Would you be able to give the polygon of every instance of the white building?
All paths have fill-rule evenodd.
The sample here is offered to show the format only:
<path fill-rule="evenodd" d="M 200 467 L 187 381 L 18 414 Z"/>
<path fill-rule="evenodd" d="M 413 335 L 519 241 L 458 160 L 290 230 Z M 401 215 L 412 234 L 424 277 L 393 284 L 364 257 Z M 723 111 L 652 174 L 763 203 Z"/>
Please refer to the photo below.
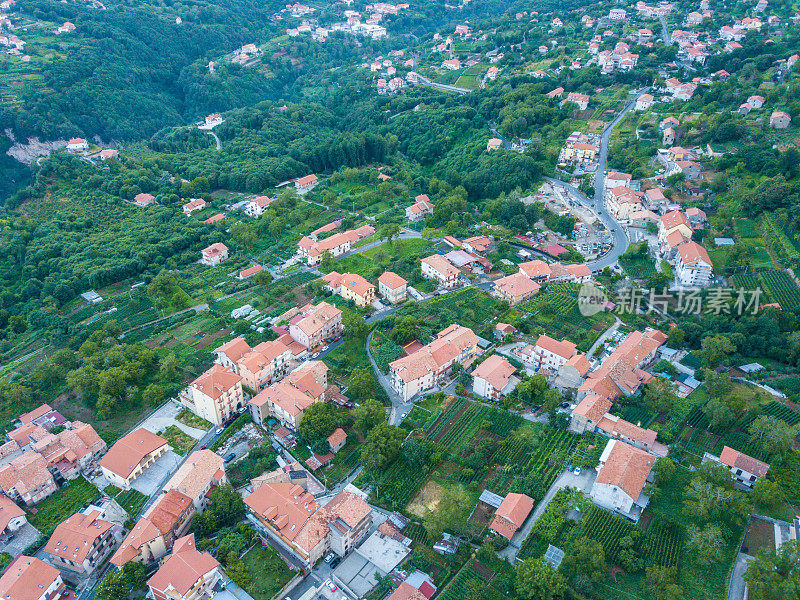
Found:
<path fill-rule="evenodd" d="M 676 279 L 681 286 L 694 288 L 703 287 L 709 285 L 713 276 L 713 264 L 705 248 L 693 241 L 690 241 L 677 247 L 678 252 L 675 261 L 675 271 Z"/>
<path fill-rule="evenodd" d="M 478 395 L 487 399 L 498 400 L 510 393 L 520 381 L 514 374 L 516 369 L 506 358 L 495 354 L 489 357 L 478 366 L 473 373 L 473 391 Z"/>
<path fill-rule="evenodd" d="M 612 439 L 607 444 L 600 458 L 597 477 L 590 493 L 591 499 L 600 506 L 618 513 L 637 522 L 649 501 L 648 497 L 642 494 L 652 470 L 656 457 L 621 441 Z"/>
<path fill-rule="evenodd" d="M 448 288 L 454 287 L 458 284 L 460 273 L 458 269 L 448 260 L 443 256 L 435 254 L 421 260 L 421 272 L 424 277 L 438 281 L 439 285 Z"/>
<path fill-rule="evenodd" d="M 566 340 L 558 341 L 544 334 L 539 336 L 533 350 L 532 358 L 537 364 L 539 368 L 547 368 L 554 371 L 559 369 L 571 358 L 577 353 L 576 345 Z"/>

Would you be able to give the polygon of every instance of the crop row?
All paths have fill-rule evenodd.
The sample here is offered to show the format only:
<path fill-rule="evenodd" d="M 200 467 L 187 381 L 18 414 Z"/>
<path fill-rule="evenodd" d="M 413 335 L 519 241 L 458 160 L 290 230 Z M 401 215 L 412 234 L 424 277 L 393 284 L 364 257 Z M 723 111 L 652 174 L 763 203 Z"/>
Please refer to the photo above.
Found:
<path fill-rule="evenodd" d="M 620 548 L 619 539 L 628 535 L 635 525 L 599 507 L 592 505 L 581 523 L 582 534 L 601 543 L 605 552 L 606 559 L 612 562 L 616 560 Z"/>
<path fill-rule="evenodd" d="M 765 287 L 774 301 L 779 303 L 784 310 L 792 310 L 800 305 L 800 292 L 795 283 L 787 273 L 783 271 L 768 271 L 761 274 L 762 281 Z"/>
<path fill-rule="evenodd" d="M 412 469 L 403 459 L 399 458 L 389 467 L 374 490 L 375 498 L 396 510 L 404 508 L 413 498 L 423 484 L 427 476 L 423 469 Z"/>
<path fill-rule="evenodd" d="M 644 546 L 642 554 L 649 563 L 670 567 L 677 566 L 681 550 L 682 533 L 678 525 L 665 522 L 661 520 L 656 520 L 649 526 L 645 538 Z"/>
<path fill-rule="evenodd" d="M 445 410 L 441 412 L 431 425 L 428 427 L 427 434 L 428 439 L 434 439 L 461 408 L 466 402 L 466 400 L 462 398 L 457 398 L 452 400 Z"/>
<path fill-rule="evenodd" d="M 474 580 L 483 581 L 480 575 L 474 570 L 471 563 L 467 563 L 456 575 L 442 592 L 438 596 L 439 600 L 462 600 L 466 598 L 467 584 Z"/>

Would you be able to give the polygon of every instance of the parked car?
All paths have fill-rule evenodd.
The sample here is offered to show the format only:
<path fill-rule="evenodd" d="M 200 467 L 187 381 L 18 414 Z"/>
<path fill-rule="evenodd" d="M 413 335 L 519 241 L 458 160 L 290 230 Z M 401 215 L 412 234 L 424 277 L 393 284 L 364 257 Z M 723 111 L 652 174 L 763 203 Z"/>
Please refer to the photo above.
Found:
<path fill-rule="evenodd" d="M 236 454 L 235 452 L 231 452 L 224 457 L 224 462 L 227 463 L 235 459 L 236 458 Z"/>
<path fill-rule="evenodd" d="M 325 556 L 324 561 L 325 563 L 330 564 L 334 558 L 335 556 L 336 555 L 332 552 L 330 552 Z"/>
<path fill-rule="evenodd" d="M 324 585 L 332 592 L 338 591 L 337 590 L 337 586 L 329 579 L 327 580 L 326 580 Z"/>
<path fill-rule="evenodd" d="M 225 430 L 221 427 L 218 427 L 215 431 L 215 435 L 221 435 L 224 431 Z"/>

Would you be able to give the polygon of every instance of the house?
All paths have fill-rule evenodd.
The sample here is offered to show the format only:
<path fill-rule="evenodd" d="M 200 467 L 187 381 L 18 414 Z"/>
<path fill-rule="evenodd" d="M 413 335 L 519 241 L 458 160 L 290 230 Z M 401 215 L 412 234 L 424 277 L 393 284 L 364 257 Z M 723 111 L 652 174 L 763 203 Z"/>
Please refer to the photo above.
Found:
<path fill-rule="evenodd" d="M 517 331 L 516 328 L 509 324 L 503 323 L 498 322 L 495 326 L 494 331 L 494 335 L 496 339 L 502 340 L 506 339 L 508 336 L 512 335 Z"/>
<path fill-rule="evenodd" d="M 668 127 L 663 130 L 662 141 L 663 145 L 673 145 L 677 138 L 677 134 L 674 128 Z"/>
<path fill-rule="evenodd" d="M 758 460 L 727 446 L 724 446 L 720 456 L 716 457 L 707 453 L 703 456 L 704 462 L 709 459 L 714 460 L 728 467 L 735 482 L 743 486 L 751 488 L 762 478 L 766 475 L 770 465 Z"/>
<path fill-rule="evenodd" d="M 636 192 L 624 186 L 618 186 L 614 188 L 606 191 L 605 196 L 606 207 L 613 217 L 618 220 L 628 220 L 631 214 L 642 209 L 643 199 L 642 201 L 643 194 L 640 192 Z"/>
<path fill-rule="evenodd" d="M 236 366 L 240 359 L 253 350 L 243 337 L 235 337 L 213 351 L 215 355 L 215 362 L 223 367 L 231 369 L 235 372 Z"/>
<path fill-rule="evenodd" d="M 563 102 L 571 102 L 577 105 L 580 110 L 586 110 L 588 106 L 589 99 L 588 95 L 575 92 L 570 92 L 567 97 Z"/>
<path fill-rule="evenodd" d="M 143 428 L 139 428 L 119 439 L 103 457 L 99 463 L 104 477 L 111 483 L 125 490 L 130 489 L 132 482 L 169 450 L 169 445 L 165 439 Z"/>
<path fill-rule="evenodd" d="M 20 555 L 7 567 L 0 578 L 0 597 L 9 600 L 58 600 L 65 591 L 65 586 L 59 570 L 37 558 Z"/>
<path fill-rule="evenodd" d="M 791 118 L 786 112 L 782 111 L 774 111 L 770 117 L 769 123 L 770 127 L 777 129 L 784 129 L 788 128 L 791 122 Z"/>
<path fill-rule="evenodd" d="M 574 407 L 571 413 L 570 430 L 577 434 L 584 434 L 586 431 L 594 431 L 597 425 L 610 410 L 613 404 L 611 400 L 594 394 L 588 394 Z"/>
<path fill-rule="evenodd" d="M 53 474 L 67 480 L 74 479 L 107 449 L 107 445 L 90 425 L 77 421 L 65 425 L 65 429 L 55 434 L 48 432 L 41 436 L 30 444 L 30 449 L 40 455 L 45 459 L 47 467 Z"/>
<path fill-rule="evenodd" d="M 499 149 L 503 147 L 503 141 L 498 138 L 492 138 L 487 142 L 486 151 L 490 151 Z"/>
<path fill-rule="evenodd" d="M 146 193 L 141 193 L 134 196 L 133 204 L 140 207 L 145 207 L 152 204 L 155 204 L 155 198 L 152 194 Z"/>
<path fill-rule="evenodd" d="M 135 562 L 147 565 L 165 556 L 173 547 L 174 541 L 183 536 L 191 523 L 191 519 L 196 512 L 192 499 L 175 489 L 169 489 L 160 495 L 156 501 L 136 523 L 109 561 L 120 569 L 128 562 Z"/>
<path fill-rule="evenodd" d="M 710 284 L 713 274 L 713 264 L 707 251 L 704 247 L 692 241 L 677 246 L 678 252 L 675 263 L 675 271 L 676 279 L 680 285 L 689 288 L 705 287 Z"/>
<path fill-rule="evenodd" d="M 195 547 L 194 533 L 175 541 L 172 554 L 166 559 L 158 570 L 147 582 L 150 597 L 156 600 L 201 600 L 208 597 L 212 597 L 214 588 L 224 580 L 223 573 L 220 563 L 207 552 L 199 552 Z"/>
<path fill-rule="evenodd" d="M 551 274 L 551 268 L 546 262 L 537 259 L 519 264 L 519 272 L 523 273 L 528 277 L 540 284 L 548 281 Z"/>
<path fill-rule="evenodd" d="M 553 90 L 549 92 L 546 94 L 548 98 L 562 98 L 563 96 L 564 91 L 565 91 L 563 87 L 558 87 Z"/>
<path fill-rule="evenodd" d="M 366 536 L 372 524 L 372 510 L 359 496 L 347 490 L 340 491 L 325 507 L 321 507 L 313 496 L 300 486 L 290 482 L 263 483 L 244 499 L 249 511 L 265 528 L 306 565 L 313 565 L 330 549 L 340 556 L 344 556 Z"/>
<path fill-rule="evenodd" d="M 702 228 L 704 223 L 707 222 L 707 217 L 705 212 L 699 208 L 695 207 L 691 207 L 686 210 L 686 215 L 693 229 Z"/>
<path fill-rule="evenodd" d="M 499 71 L 497 67 L 495 66 L 490 66 L 486 73 L 486 78 L 493 81 L 497 78 Z"/>
<path fill-rule="evenodd" d="M 39 453 L 32 451 L 26 451 L 21 455 L 14 458 L 0 469 L 0 488 L 6 496 L 15 501 L 23 502 L 28 506 L 33 506 L 55 492 L 59 488 L 48 468 L 46 460 Z"/>
<path fill-rule="evenodd" d="M 370 306 L 375 298 L 375 286 L 358 274 L 350 273 L 341 274 L 335 271 L 332 271 L 321 278 L 326 282 L 326 287 L 336 294 L 347 300 L 352 300 L 357 306 L 362 307 Z"/>
<path fill-rule="evenodd" d="M 325 342 L 332 340 L 342 333 L 342 311 L 327 302 L 321 302 L 315 306 L 309 304 L 302 308 L 298 314 L 289 321 L 289 333 L 291 338 L 309 350 L 321 345 Z"/>
<path fill-rule="evenodd" d="M 513 274 L 499 279 L 494 282 L 493 295 L 500 299 L 508 302 L 512 307 L 534 296 L 540 289 L 540 285 L 528 277 L 524 273 L 518 272 Z"/>
<path fill-rule="evenodd" d="M 403 581 L 385 600 L 428 600 L 429 596 L 427 596 L 419 589 L 414 587 L 405 581 Z"/>
<path fill-rule="evenodd" d="M 747 104 L 753 109 L 760 109 L 764 105 L 765 99 L 764 97 L 757 95 L 751 95 L 747 100 Z"/>
<path fill-rule="evenodd" d="M 642 493 L 651 473 L 656 457 L 621 441 L 612 439 L 607 444 L 600 458 L 597 477 L 590 493 L 591 500 L 600 506 L 618 513 L 636 522 L 650 499 Z"/>
<path fill-rule="evenodd" d="M 293 354 L 289 346 L 279 339 L 260 343 L 237 360 L 232 370 L 241 377 L 243 387 L 245 386 L 254 392 L 258 392 L 267 385 L 283 377 L 286 373 L 293 359 Z"/>
<path fill-rule="evenodd" d="M 315 174 L 311 174 L 295 180 L 295 187 L 296 191 L 300 194 L 306 193 L 315 187 L 318 183 L 318 179 Z"/>
<path fill-rule="evenodd" d="M 393 389 L 406 401 L 418 394 L 434 388 L 450 370 L 453 364 L 457 362 L 463 366 L 478 353 L 478 339 L 472 330 L 453 323 L 437 334 L 433 341 L 413 353 L 398 359 L 390 363 L 390 377 Z"/>
<path fill-rule="evenodd" d="M 686 215 L 680 211 L 670 211 L 662 216 L 658 225 L 658 240 L 660 245 L 664 244 L 668 236 L 678 231 L 685 238 L 691 238 L 693 231 L 691 223 Z"/>
<path fill-rule="evenodd" d="M 470 253 L 483 255 L 491 249 L 493 242 L 487 236 L 475 236 L 463 240 L 461 244 L 464 250 Z"/>
<path fill-rule="evenodd" d="M 333 235 L 320 241 L 304 236 L 298 243 L 298 251 L 301 257 L 306 257 L 308 265 L 316 265 L 321 263 L 323 257 L 327 252 L 333 259 L 347 252 L 349 252 L 353 244 L 372 235 L 376 231 L 371 225 L 365 225 L 354 230 L 350 230 Z"/>
<path fill-rule="evenodd" d="M 344 447 L 347 441 L 347 435 L 345 431 L 340 427 L 327 437 L 327 441 L 329 445 L 331 453 L 335 454 Z"/>
<path fill-rule="evenodd" d="M 424 277 L 438 281 L 439 285 L 446 288 L 453 288 L 458 284 L 460 275 L 459 270 L 449 261 L 445 257 L 435 254 L 421 259 L 421 272 Z"/>
<path fill-rule="evenodd" d="M 532 360 L 537 364 L 537 368 L 548 368 L 555 371 L 562 366 L 577 353 L 577 348 L 575 344 L 566 340 L 558 341 L 542 333 L 537 340 L 533 350 Z"/>
<path fill-rule="evenodd" d="M 617 8 L 614 8 L 609 11 L 608 19 L 612 21 L 621 21 L 626 19 L 626 10 Z"/>
<path fill-rule="evenodd" d="M 195 512 L 202 513 L 207 508 L 208 504 L 207 494 L 212 488 L 229 483 L 225 468 L 224 459 L 210 449 L 195 450 L 178 469 L 164 487 L 163 491 L 176 490 L 189 498 L 193 502 Z"/>
<path fill-rule="evenodd" d="M 637 98 L 635 108 L 636 111 L 640 111 L 649 110 L 653 106 L 654 102 L 654 97 L 650 94 L 643 94 Z"/>
<path fill-rule="evenodd" d="M 8 535 L 12 534 L 26 524 L 27 520 L 25 511 L 9 498 L 3 494 L 0 494 L 0 535 Z"/>
<path fill-rule="evenodd" d="M 584 354 L 575 354 L 563 365 L 558 369 L 555 384 L 559 389 L 577 389 L 583 382 L 586 375 L 592 366 Z"/>
<path fill-rule="evenodd" d="M 564 268 L 568 274 L 568 281 L 576 283 L 586 283 L 592 281 L 592 273 L 590 269 L 586 264 L 580 263 L 568 264 L 564 266 Z"/>
<path fill-rule="evenodd" d="M 393 304 L 407 300 L 407 281 L 403 278 L 391 271 L 385 271 L 378 279 L 378 291 L 381 297 Z"/>
<path fill-rule="evenodd" d="M 702 167 L 699 163 L 689 160 L 682 161 L 677 161 L 675 164 L 681 172 L 685 175 L 687 180 L 696 180 L 700 179 L 702 171 Z"/>
<path fill-rule="evenodd" d="M 495 512 L 495 516 L 490 526 L 490 530 L 511 540 L 515 533 L 522 527 L 534 506 L 534 500 L 525 494 L 513 493 L 508 493 L 500 505 Z"/>
<path fill-rule="evenodd" d="M 516 369 L 507 359 L 497 354 L 493 354 L 479 365 L 472 373 L 473 381 L 473 390 L 478 396 L 494 400 L 498 400 L 507 395 L 516 387 L 520 380 L 514 376 Z"/>
<path fill-rule="evenodd" d="M 245 406 L 242 385 L 243 378 L 228 368 L 216 364 L 189 384 L 179 395 L 180 402 L 193 413 L 217 426 L 221 426 L 231 418 L 237 411 Z M 256 365 L 251 365 L 255 371 Z"/>
<path fill-rule="evenodd" d="M 73 138 L 68 141 L 66 147 L 67 151 L 74 151 L 79 152 L 88 150 L 88 143 L 86 139 L 80 138 Z"/>
<path fill-rule="evenodd" d="M 212 244 L 201 251 L 201 263 L 210 266 L 215 266 L 228 259 L 229 255 L 229 251 L 226 245 L 220 242 Z"/>
<path fill-rule="evenodd" d="M 222 123 L 224 118 L 218 113 L 213 113 L 205 117 L 205 126 L 208 128 L 212 128 Z"/>
<path fill-rule="evenodd" d="M 65 33 L 69 33 L 75 31 L 76 27 L 72 22 L 67 21 L 60 26 L 56 29 L 54 31 L 55 34 L 58 35 Z"/>
<path fill-rule="evenodd" d="M 202 221 L 202 223 L 207 224 L 212 224 L 217 223 L 225 219 L 225 214 L 223 213 L 218 213 Z"/>
<path fill-rule="evenodd" d="M 457 70 L 461 69 L 461 63 L 459 59 L 454 58 L 452 59 L 447 59 L 442 62 L 441 68 L 449 70 Z"/>
<path fill-rule="evenodd" d="M 182 206 L 182 210 L 185 215 L 188 216 L 195 211 L 204 209 L 207 205 L 206 201 L 199 198 L 195 198 L 186 203 Z"/>
<path fill-rule="evenodd" d="M 264 214 L 269 206 L 274 200 L 274 199 L 267 196 L 257 196 L 246 201 L 243 209 L 245 213 L 252 218 L 258 218 Z"/>
<path fill-rule="evenodd" d="M 631 184 L 632 178 L 631 174 L 613 171 L 609 171 L 606 176 L 604 182 L 604 189 L 607 191 L 622 186 L 629 189 Z"/>
<path fill-rule="evenodd" d="M 238 275 L 238 279 L 242 280 L 253 276 L 263 271 L 263 267 L 260 265 L 254 265 L 245 269 L 241 270 Z"/>
<path fill-rule="evenodd" d="M 433 214 L 433 209 L 434 207 L 429 198 L 426 194 L 422 194 L 415 197 L 415 203 L 405 209 L 406 217 L 413 222 L 417 222 L 423 220 L 426 215 Z"/>
<path fill-rule="evenodd" d="M 650 452 L 653 448 L 656 442 L 657 432 L 650 429 L 646 429 L 622 419 L 618 416 L 607 413 L 596 424 L 595 429 L 612 438 L 620 440 L 637 448 Z"/>
<path fill-rule="evenodd" d="M 59 569 L 64 569 L 85 575 L 90 575 L 101 565 L 117 544 L 114 535 L 113 524 L 100 518 L 100 511 L 91 507 L 84 513 L 78 512 L 57 525 L 44 549 L 51 563 Z"/>

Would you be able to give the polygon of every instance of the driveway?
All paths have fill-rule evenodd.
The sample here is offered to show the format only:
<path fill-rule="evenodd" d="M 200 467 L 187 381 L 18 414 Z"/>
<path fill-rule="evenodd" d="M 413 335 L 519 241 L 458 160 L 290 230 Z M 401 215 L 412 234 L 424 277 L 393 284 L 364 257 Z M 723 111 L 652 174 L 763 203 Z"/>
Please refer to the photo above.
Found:
<path fill-rule="evenodd" d="M 185 408 L 175 400 L 171 400 L 149 416 L 141 425 L 142 428 L 157 434 L 172 425 L 176 426 L 182 431 L 194 439 L 197 440 L 201 439 L 208 431 L 191 427 L 177 421 L 177 417 Z"/>
<path fill-rule="evenodd" d="M 507 547 L 498 553 L 500 557 L 507 558 L 513 563 L 524 541 L 528 536 L 536 520 L 543 514 L 558 491 L 568 487 L 577 488 L 588 494 L 596 478 L 597 474 L 594 469 L 583 469 L 580 475 L 576 475 L 567 469 L 556 479 L 543 498 L 531 513 L 522 528 L 514 536 Z"/>
<path fill-rule="evenodd" d="M 728 593 L 728 600 L 744 600 L 747 587 L 743 579 L 743 576 L 747 568 L 747 563 L 755 558 L 743 553 L 739 553 L 736 560 L 730 581 Z"/>
<path fill-rule="evenodd" d="M 182 457 L 172 451 L 169 451 L 157 459 L 155 463 L 150 467 L 132 483 L 131 487 L 148 496 L 151 496 L 160 490 L 165 481 L 182 461 Z"/>
<path fill-rule="evenodd" d="M 614 334 L 618 329 L 622 323 L 619 318 L 615 317 L 615 323 L 611 326 L 600 336 L 586 353 L 585 355 L 588 357 L 592 357 L 597 349 L 603 342 Z"/>

